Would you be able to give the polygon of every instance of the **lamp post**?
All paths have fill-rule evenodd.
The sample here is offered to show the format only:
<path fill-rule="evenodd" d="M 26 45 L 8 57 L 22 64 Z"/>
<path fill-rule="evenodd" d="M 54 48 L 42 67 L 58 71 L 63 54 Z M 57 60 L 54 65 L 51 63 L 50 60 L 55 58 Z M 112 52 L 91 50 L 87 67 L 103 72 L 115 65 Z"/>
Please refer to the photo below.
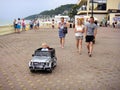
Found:
<path fill-rule="evenodd" d="M 92 4 L 91 15 L 93 18 L 93 11 L 94 7 L 93 0 L 91 0 L 92 2 Z"/>

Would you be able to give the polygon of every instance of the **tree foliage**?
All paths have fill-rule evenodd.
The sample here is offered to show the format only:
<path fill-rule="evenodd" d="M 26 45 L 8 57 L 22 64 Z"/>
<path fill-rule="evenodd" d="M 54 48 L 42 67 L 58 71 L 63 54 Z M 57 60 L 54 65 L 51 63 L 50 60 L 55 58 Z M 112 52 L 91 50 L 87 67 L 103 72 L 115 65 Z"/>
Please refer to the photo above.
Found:
<path fill-rule="evenodd" d="M 71 19 L 74 18 L 75 14 L 76 16 L 78 11 L 77 11 L 80 7 L 80 6 L 75 4 L 73 7 L 72 5 L 72 7 L 68 14 Z"/>
<path fill-rule="evenodd" d="M 32 15 L 29 16 L 24 19 L 33 19 L 39 17 L 37 16 L 41 16 L 44 15 L 42 16 L 47 15 L 51 17 L 55 15 L 61 14 L 62 15 L 68 15 L 67 11 L 68 12 L 70 12 L 70 10 L 76 5 L 74 4 L 68 4 L 64 5 L 61 5 L 61 6 L 54 9 L 44 11 L 38 14 Z M 65 12 L 67 13 L 64 13 Z"/>

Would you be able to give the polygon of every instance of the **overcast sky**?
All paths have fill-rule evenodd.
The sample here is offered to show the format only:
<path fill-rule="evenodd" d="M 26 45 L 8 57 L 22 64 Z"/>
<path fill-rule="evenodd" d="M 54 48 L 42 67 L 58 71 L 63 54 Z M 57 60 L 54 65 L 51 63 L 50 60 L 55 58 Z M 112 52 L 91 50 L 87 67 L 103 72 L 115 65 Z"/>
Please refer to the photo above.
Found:
<path fill-rule="evenodd" d="M 76 4 L 78 0 L 0 0 L 0 20 L 9 19 L 13 20 L 12 19 L 20 17 L 20 18 L 28 16 L 33 14 L 37 14 L 41 12 L 41 11 L 53 9 L 61 5 L 70 4 Z"/>

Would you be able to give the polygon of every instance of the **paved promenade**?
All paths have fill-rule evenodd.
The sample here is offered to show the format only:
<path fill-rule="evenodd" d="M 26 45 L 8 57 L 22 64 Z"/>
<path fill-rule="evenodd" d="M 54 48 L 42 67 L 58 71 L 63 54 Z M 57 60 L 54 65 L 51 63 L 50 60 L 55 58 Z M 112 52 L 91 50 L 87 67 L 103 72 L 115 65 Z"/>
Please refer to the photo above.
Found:
<path fill-rule="evenodd" d="M 19 33 L 21 34 L 12 34 L 8 35 L 0 36 L 0 90 L 120 90 L 120 29 L 116 29 L 103 27 L 98 29 L 98 35 L 97 33 L 96 43 L 94 46 L 94 50 L 93 55 L 92 57 L 88 57 L 87 50 L 85 42 L 83 42 L 83 46 L 82 55 L 79 55 L 76 50 L 75 43 L 75 39 L 73 29 L 69 29 L 69 33 L 66 37 L 66 42 L 64 50 L 60 48 L 58 33 L 57 29 L 51 30 L 53 29 L 41 29 L 37 31 L 31 30 L 24 32 Z M 32 57 L 34 50 L 40 47 L 42 42 L 46 42 L 52 47 L 56 49 L 56 54 L 58 59 L 57 63 L 58 65 L 52 73 L 40 72 L 32 73 L 30 72 L 28 67 L 28 63 Z"/>

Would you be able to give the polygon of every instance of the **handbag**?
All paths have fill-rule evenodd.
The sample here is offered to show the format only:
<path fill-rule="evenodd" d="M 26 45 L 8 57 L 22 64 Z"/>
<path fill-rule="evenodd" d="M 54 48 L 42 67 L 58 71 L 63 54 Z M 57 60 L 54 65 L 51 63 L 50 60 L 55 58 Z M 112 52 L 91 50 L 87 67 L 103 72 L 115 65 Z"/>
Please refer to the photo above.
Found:
<path fill-rule="evenodd" d="M 66 34 L 68 33 L 67 27 L 64 27 L 63 29 L 63 33 Z"/>

